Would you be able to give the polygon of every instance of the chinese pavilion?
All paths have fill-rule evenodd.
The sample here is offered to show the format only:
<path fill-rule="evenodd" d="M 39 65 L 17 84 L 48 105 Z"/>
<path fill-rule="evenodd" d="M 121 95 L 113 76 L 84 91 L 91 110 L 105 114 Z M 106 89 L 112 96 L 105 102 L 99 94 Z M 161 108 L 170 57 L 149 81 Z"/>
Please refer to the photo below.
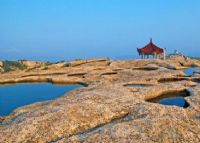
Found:
<path fill-rule="evenodd" d="M 153 58 L 165 59 L 165 49 L 160 48 L 153 43 L 152 40 L 153 39 L 150 39 L 150 43 L 144 47 L 136 50 L 138 51 L 138 52 L 142 59 L 149 58 L 150 55 L 154 57 Z"/>

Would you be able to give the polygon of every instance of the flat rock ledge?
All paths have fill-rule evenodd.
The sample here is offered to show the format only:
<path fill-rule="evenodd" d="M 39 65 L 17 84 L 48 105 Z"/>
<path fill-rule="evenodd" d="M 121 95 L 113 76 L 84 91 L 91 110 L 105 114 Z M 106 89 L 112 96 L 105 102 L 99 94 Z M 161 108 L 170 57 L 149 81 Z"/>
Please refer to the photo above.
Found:
<path fill-rule="evenodd" d="M 0 74 L 0 84 L 9 84 L 25 82 L 45 82 L 69 84 L 83 84 L 85 86 L 70 92 L 55 100 L 41 102 L 18 108 L 8 116 L 0 117 L 0 143 L 20 142 L 27 143 L 33 142 L 40 143 L 45 143 L 49 142 L 56 143 L 135 143 L 143 143 L 145 142 L 152 143 L 156 142 L 171 143 L 177 142 L 200 143 L 200 93 L 199 76 L 188 76 L 183 73 L 183 69 L 193 66 L 200 66 L 200 61 L 193 59 L 187 59 L 177 56 L 164 61 L 160 60 L 141 60 L 113 61 L 109 59 L 97 59 L 79 60 L 68 63 L 63 63 L 47 65 L 40 63 L 40 65 L 45 65 L 45 70 L 41 66 L 38 68 L 31 68 L 36 65 L 33 61 L 26 61 L 27 66 L 32 66 L 27 70 L 17 70 Z M 155 98 L 165 93 L 177 92 L 187 90 L 191 96 L 185 98 L 189 104 L 189 108 L 184 108 L 173 106 L 167 106 L 155 103 L 148 102 L 149 99 Z M 142 86 L 133 86 L 135 85 L 144 85 Z"/>

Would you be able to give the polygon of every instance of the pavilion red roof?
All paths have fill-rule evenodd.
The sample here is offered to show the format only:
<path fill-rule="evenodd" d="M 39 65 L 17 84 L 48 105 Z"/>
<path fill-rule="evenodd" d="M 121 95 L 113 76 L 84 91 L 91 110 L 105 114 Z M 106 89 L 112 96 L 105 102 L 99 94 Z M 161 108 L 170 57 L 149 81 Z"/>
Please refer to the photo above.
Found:
<path fill-rule="evenodd" d="M 144 47 L 140 49 L 137 49 L 140 55 L 141 54 L 152 54 L 157 53 L 155 54 L 160 54 L 164 53 L 164 49 L 160 48 L 153 43 L 152 40 L 153 39 L 151 39 L 149 44 Z"/>

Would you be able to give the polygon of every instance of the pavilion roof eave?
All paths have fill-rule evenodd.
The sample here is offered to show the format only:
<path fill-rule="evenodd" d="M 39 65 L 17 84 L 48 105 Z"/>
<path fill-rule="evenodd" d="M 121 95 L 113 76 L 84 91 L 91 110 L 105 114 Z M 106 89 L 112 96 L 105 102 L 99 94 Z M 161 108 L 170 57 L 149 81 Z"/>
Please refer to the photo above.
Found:
<path fill-rule="evenodd" d="M 139 54 L 147 54 L 151 55 L 156 54 L 160 54 L 164 53 L 164 50 L 161 48 L 160 48 L 154 44 L 153 45 L 152 39 L 149 44 L 148 43 L 145 47 L 138 49 L 140 48 L 137 49 Z"/>

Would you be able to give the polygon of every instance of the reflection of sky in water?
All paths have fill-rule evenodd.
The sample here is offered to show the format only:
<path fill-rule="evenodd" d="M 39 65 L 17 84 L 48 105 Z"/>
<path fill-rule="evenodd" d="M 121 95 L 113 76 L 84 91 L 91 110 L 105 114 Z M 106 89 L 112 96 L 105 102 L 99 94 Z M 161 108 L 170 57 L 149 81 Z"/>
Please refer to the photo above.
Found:
<path fill-rule="evenodd" d="M 168 98 L 160 100 L 160 102 L 158 103 L 165 105 L 173 105 L 181 107 L 184 107 L 186 103 L 185 99 L 182 97 L 178 97 L 174 98 Z"/>
<path fill-rule="evenodd" d="M 19 107 L 37 102 L 43 101 L 50 100 L 54 99 L 63 95 L 67 92 L 76 88 L 80 87 L 80 85 L 55 85 L 47 83 L 35 83 L 33 84 L 20 84 L 10 85 L 0 86 L 0 116 L 4 116 L 9 114 L 10 113 L 15 109 Z"/>
<path fill-rule="evenodd" d="M 185 70 L 184 69 L 184 73 L 189 76 L 192 76 L 195 71 L 196 71 L 200 72 L 200 68 L 189 68 Z"/>

